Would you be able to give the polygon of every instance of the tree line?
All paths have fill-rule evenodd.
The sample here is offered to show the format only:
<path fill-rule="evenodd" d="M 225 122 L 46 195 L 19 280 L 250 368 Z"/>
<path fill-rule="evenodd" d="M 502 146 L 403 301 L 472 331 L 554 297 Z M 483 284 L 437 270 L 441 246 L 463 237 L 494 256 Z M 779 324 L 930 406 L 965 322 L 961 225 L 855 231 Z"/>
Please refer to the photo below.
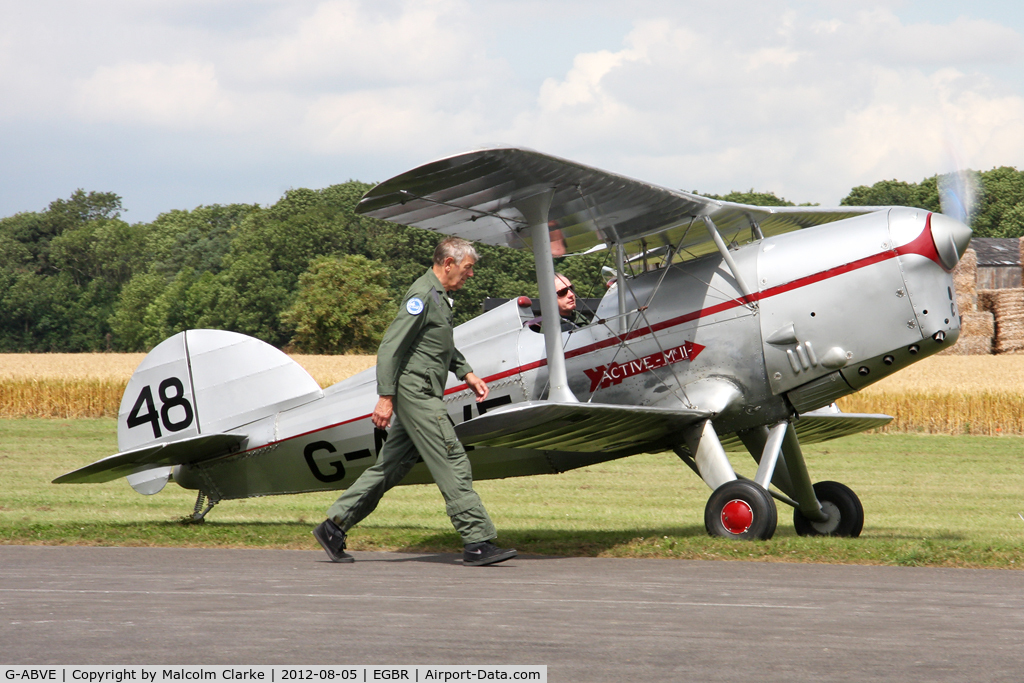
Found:
<path fill-rule="evenodd" d="M 243 204 L 213 205 L 163 213 L 152 222 L 131 224 L 122 219 L 121 199 L 116 193 L 75 191 L 68 199 L 56 199 L 44 211 L 20 213 L 0 220 L 0 352 L 145 351 L 184 328 L 209 328 L 231 330 L 254 336 L 278 347 L 310 353 L 373 352 L 407 287 L 429 267 L 438 235 L 354 214 L 355 205 L 371 185 L 352 181 L 317 190 L 293 189 L 270 207 Z M 537 296 L 531 252 L 479 245 L 481 265 L 456 298 L 456 320 L 461 323 L 479 314 L 484 297 Z M 1024 172 L 1006 166 L 979 173 L 982 196 L 971 217 L 976 237 L 1019 237 L 1024 235 Z M 939 211 L 938 177 L 915 183 L 890 180 L 853 188 L 842 205 L 904 205 Z M 602 296 L 604 289 L 601 265 L 610 265 L 607 253 L 566 257 L 557 267 L 575 282 L 580 296 Z M 773 194 L 748 191 L 712 197 L 757 205 L 793 205 Z"/>

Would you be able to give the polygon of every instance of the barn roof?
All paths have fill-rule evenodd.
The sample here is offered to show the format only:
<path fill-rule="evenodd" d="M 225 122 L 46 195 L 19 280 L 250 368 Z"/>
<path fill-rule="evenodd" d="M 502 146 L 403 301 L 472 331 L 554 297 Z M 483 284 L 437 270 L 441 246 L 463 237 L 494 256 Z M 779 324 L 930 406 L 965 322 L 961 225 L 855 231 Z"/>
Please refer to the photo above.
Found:
<path fill-rule="evenodd" d="M 975 238 L 970 241 L 970 246 L 976 253 L 978 267 L 1021 267 L 1020 248 L 1020 240 L 1016 238 Z"/>

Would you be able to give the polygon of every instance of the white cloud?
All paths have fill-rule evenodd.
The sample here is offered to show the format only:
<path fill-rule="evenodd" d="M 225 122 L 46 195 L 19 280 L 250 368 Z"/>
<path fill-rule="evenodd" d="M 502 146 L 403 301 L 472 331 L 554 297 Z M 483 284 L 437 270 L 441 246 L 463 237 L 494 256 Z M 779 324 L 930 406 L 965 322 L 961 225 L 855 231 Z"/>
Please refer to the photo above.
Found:
<path fill-rule="evenodd" d="M 533 146 L 668 185 L 716 192 L 753 187 L 775 191 L 797 201 L 837 202 L 852 186 L 892 177 L 914 181 L 949 168 L 949 139 L 961 137 L 966 162 L 978 167 L 1024 161 L 1024 126 L 1019 125 L 1024 99 L 1018 94 L 1001 94 L 975 72 L 936 68 L 943 53 L 965 70 L 980 61 L 1010 59 L 1021 49 L 1020 35 L 988 22 L 960 19 L 946 26 L 922 25 L 905 26 L 888 11 L 878 10 L 821 20 L 788 12 L 762 14 L 746 23 L 727 23 L 711 14 L 637 22 L 621 50 L 579 55 L 567 75 L 546 80 L 534 108 L 518 116 L 511 137 Z"/>
<path fill-rule="evenodd" d="M 480 115 L 471 109 L 462 109 L 446 113 L 438 103 L 435 92 L 413 87 L 397 87 L 392 89 L 363 91 L 326 95 L 308 104 L 305 108 L 300 130 L 302 145 L 315 154 L 393 154 L 430 156 L 438 154 L 438 149 L 458 149 L 465 146 L 467 137 L 484 128 Z"/>
<path fill-rule="evenodd" d="M 848 59 L 870 59 L 881 64 L 937 66 L 956 63 L 963 65 L 991 63 L 1019 59 L 1024 55 L 1024 43 L 1020 34 L 1009 28 L 987 20 L 960 17 L 945 25 L 929 23 L 904 24 L 890 9 L 878 8 L 873 10 L 857 12 L 842 20 L 832 19 L 812 23 L 810 36 L 816 39 L 812 43 L 816 49 L 827 50 L 831 55 Z"/>
<path fill-rule="evenodd" d="M 542 111 L 550 112 L 568 108 L 606 104 L 609 98 L 602 85 L 602 80 L 614 69 L 626 62 L 637 60 L 640 56 L 627 49 L 617 53 L 606 51 L 577 55 L 572 68 L 563 81 L 553 78 L 546 79 L 540 89 L 539 104 Z"/>
<path fill-rule="evenodd" d="M 357 0 L 324 0 L 270 33 L 245 41 L 240 48 L 242 78 L 258 82 L 290 83 L 292 87 L 304 88 L 312 84 L 322 89 L 356 86 L 362 88 L 458 79 L 495 67 L 469 18 L 472 14 L 471 7 L 461 0 L 407 0 L 400 3 L 373 3 Z"/>
<path fill-rule="evenodd" d="M 194 62 L 176 64 L 148 63 L 127 63 L 114 66 L 101 66 L 88 78 L 76 82 L 76 100 L 82 116 L 98 121 L 149 125 L 157 127 L 175 129 L 184 127 L 209 126 L 211 122 L 221 123 L 230 113 L 226 98 L 220 89 L 213 65 Z"/>

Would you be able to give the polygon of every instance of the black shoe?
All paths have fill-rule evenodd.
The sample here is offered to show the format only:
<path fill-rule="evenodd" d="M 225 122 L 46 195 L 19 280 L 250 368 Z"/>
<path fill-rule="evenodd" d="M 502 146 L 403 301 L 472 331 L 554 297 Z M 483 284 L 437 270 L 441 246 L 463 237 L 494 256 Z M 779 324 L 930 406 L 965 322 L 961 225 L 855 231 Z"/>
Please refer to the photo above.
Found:
<path fill-rule="evenodd" d="M 516 549 L 503 549 L 496 546 L 490 541 L 483 542 L 464 545 L 464 553 L 463 557 L 465 566 L 481 566 L 493 564 L 514 558 L 518 555 Z"/>
<path fill-rule="evenodd" d="M 327 519 L 311 532 L 324 549 L 332 562 L 339 563 L 351 563 L 355 561 L 354 557 L 344 552 L 346 547 L 346 535 L 331 519 Z"/>

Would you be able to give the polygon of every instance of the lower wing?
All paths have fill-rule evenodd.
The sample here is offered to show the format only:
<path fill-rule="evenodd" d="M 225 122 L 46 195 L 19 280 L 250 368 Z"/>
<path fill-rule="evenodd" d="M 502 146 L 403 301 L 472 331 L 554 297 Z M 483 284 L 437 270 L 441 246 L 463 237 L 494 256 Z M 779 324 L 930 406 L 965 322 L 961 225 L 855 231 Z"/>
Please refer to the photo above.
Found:
<path fill-rule="evenodd" d="M 555 403 L 547 401 L 528 401 L 488 411 L 485 415 L 456 425 L 456 433 L 464 444 L 473 446 L 578 452 L 606 452 L 631 451 L 636 453 L 665 450 L 684 428 L 710 418 L 713 413 L 697 410 L 677 410 L 660 408 L 586 403 Z"/>

